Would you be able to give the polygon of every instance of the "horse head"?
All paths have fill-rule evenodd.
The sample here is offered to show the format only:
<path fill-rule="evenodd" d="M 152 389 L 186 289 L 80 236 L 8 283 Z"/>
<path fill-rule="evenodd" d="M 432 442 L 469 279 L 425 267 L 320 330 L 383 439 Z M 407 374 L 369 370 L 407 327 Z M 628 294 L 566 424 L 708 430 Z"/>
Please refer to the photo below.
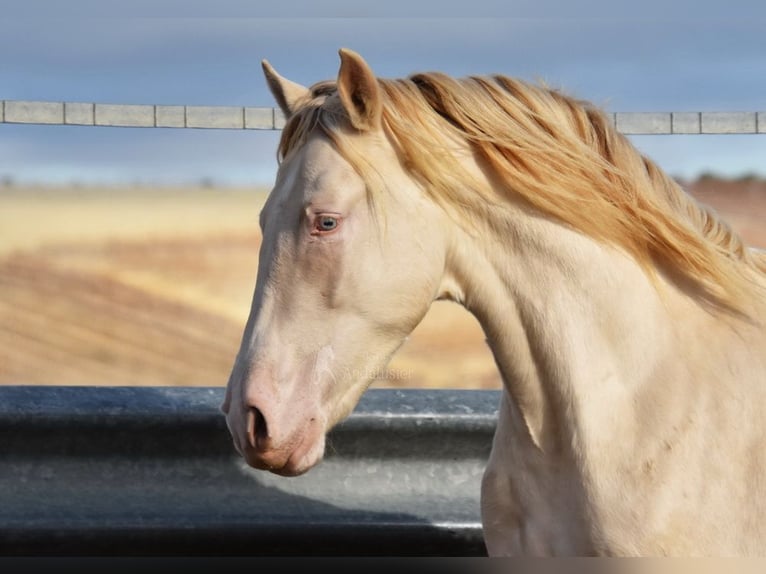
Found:
<path fill-rule="evenodd" d="M 445 289 L 446 228 L 441 211 L 423 197 L 417 185 L 405 172 L 381 125 L 381 97 L 375 76 L 361 56 L 343 49 L 336 85 L 325 83 L 310 89 L 281 77 L 265 60 L 262 65 L 269 86 L 287 121 L 280 148 L 282 155 L 275 184 L 259 217 L 263 238 L 252 306 L 222 407 L 237 450 L 251 466 L 284 475 L 296 475 L 305 472 L 323 458 L 327 430 L 348 415 L 368 386 Z M 374 161 L 377 183 L 365 180 L 347 159 L 347 153 Z"/>

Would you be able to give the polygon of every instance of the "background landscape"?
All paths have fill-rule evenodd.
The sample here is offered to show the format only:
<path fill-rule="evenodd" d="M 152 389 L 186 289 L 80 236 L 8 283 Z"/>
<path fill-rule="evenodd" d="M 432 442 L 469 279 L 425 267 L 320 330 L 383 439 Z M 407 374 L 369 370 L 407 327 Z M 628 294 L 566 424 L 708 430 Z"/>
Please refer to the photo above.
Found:
<path fill-rule="evenodd" d="M 257 219 L 266 189 L 205 186 L 187 187 L 116 187 L 80 186 L 37 187 L 5 181 L 0 187 L 0 384 L 225 386 L 248 312 L 256 274 L 259 242 Z M 500 380 L 478 324 L 467 312 L 452 303 L 437 303 L 391 362 L 388 373 L 373 385 L 380 387 L 499 388 Z M 725 180 L 709 175 L 683 184 L 697 199 L 714 207 L 752 245 L 766 248 L 766 181 L 753 177 Z"/>

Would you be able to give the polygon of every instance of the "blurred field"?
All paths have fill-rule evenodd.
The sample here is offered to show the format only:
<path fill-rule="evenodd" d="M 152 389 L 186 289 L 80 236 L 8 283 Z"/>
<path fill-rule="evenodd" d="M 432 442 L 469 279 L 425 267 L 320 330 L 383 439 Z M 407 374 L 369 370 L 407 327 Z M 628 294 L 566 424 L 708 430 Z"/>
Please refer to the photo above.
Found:
<path fill-rule="evenodd" d="M 0 384 L 219 386 L 226 383 L 249 309 L 256 273 L 260 237 L 256 220 L 266 193 L 256 189 L 37 189 L 0 187 Z M 479 326 L 467 312 L 452 303 L 438 303 L 396 356 L 376 386 L 494 388 L 500 383 Z"/>
<path fill-rule="evenodd" d="M 48 189 L 0 187 L 0 384 L 220 386 L 226 384 L 249 308 L 256 272 L 259 241 L 257 217 L 265 195 L 264 190 L 188 188 Z M 437 303 L 391 362 L 388 372 L 374 386 L 400 387 L 499 388 L 500 380 L 482 333 L 474 318 L 455 304 Z M 766 183 L 757 181 L 701 181 L 687 185 L 691 192 L 717 209 L 752 244 L 766 247 Z"/>

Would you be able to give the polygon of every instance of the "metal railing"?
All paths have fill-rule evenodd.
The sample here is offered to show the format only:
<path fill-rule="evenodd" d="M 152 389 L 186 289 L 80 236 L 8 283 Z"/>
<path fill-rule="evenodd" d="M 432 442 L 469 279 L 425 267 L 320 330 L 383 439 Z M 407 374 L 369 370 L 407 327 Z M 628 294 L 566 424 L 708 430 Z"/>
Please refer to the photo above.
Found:
<path fill-rule="evenodd" d="M 370 555 L 473 556 L 486 554 L 481 531 L 479 498 L 481 475 L 489 455 L 500 396 L 499 391 L 370 389 L 363 397 L 352 414 L 329 434 L 325 460 L 301 477 L 285 478 L 249 468 L 235 452 L 220 409 L 224 388 L 0 386 L 0 555 L 60 556 L 169 555 L 291 555 Z"/>
<path fill-rule="evenodd" d="M 280 130 L 284 125 L 284 116 L 278 108 L 265 107 L 158 105 L 131 105 L 92 103 L 1 100 L 0 123 L 156 128 L 229 129 L 262 130 Z M 766 134 L 766 112 L 743 111 L 739 112 L 685 112 L 617 112 L 609 114 L 616 128 L 627 135 L 718 134 Z"/>

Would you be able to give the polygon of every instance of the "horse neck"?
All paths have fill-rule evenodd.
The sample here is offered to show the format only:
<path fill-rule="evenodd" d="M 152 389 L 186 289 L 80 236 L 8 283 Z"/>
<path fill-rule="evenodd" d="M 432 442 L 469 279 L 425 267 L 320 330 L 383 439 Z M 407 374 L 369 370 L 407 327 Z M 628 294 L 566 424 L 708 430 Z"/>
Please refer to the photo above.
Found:
<path fill-rule="evenodd" d="M 557 224 L 518 210 L 502 222 L 494 221 L 480 233 L 459 233 L 449 261 L 461 301 L 480 321 L 511 401 L 506 401 L 516 412 L 517 430 L 526 434 L 535 447 L 550 452 L 569 446 L 586 418 L 592 423 L 593 417 L 580 411 L 608 399 L 608 393 L 635 388 L 651 377 L 675 350 L 680 340 L 673 323 L 674 312 L 690 312 L 669 292 L 663 297 L 643 270 L 628 256 Z"/>

